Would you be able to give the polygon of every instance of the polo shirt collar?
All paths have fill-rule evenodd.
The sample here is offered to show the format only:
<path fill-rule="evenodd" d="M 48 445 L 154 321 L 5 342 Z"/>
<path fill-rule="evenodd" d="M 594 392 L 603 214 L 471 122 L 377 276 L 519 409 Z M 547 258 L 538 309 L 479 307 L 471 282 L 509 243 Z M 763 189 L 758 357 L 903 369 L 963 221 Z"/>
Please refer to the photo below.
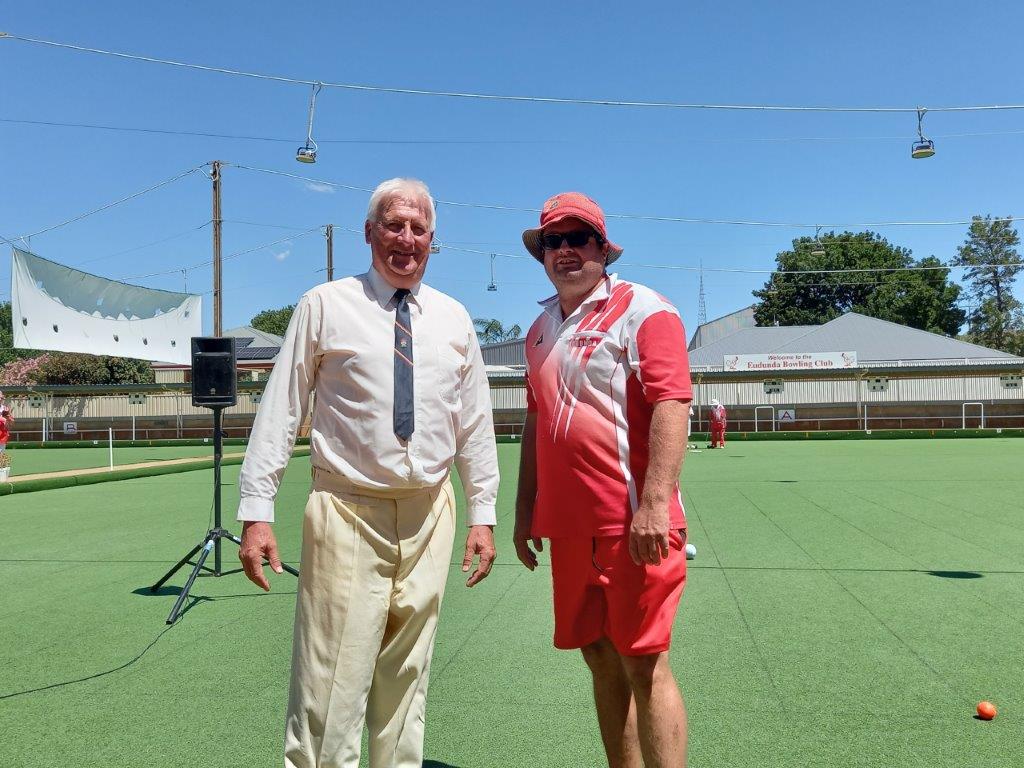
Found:
<path fill-rule="evenodd" d="M 608 274 L 597 284 L 592 292 L 581 304 L 574 314 L 587 307 L 608 299 L 618 280 L 617 273 Z M 553 315 L 558 321 L 562 323 L 561 311 L 557 292 L 555 295 L 538 302 L 546 312 Z"/>

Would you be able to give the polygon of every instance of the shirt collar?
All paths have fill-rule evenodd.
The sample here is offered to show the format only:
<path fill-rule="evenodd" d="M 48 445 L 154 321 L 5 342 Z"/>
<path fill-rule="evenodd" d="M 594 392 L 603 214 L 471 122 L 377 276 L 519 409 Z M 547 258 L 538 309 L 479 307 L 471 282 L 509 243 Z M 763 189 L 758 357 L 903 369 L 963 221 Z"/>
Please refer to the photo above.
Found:
<path fill-rule="evenodd" d="M 394 295 L 397 289 L 385 280 L 383 276 L 378 272 L 375 266 L 371 266 L 366 274 L 368 282 L 375 297 L 382 307 L 386 307 L 393 301 Z M 418 296 L 423 281 L 419 281 L 410 290 L 410 297 L 419 304 Z"/>

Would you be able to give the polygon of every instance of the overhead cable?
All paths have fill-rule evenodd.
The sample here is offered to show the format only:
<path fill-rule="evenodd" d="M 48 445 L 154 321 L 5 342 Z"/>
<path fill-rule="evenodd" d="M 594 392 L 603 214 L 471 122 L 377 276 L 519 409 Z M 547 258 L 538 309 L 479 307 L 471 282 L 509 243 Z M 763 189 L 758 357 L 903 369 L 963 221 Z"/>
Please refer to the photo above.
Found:
<path fill-rule="evenodd" d="M 183 172 L 169 179 L 165 180 L 145 189 L 59 223 L 25 235 L 20 236 L 16 239 L 24 241 L 32 237 L 60 228 L 134 199 L 186 177 L 201 170 L 209 164 L 204 164 Z"/>
<path fill-rule="evenodd" d="M 299 238 L 320 230 L 320 225 L 298 233 L 227 255 L 222 257 L 222 262 L 236 258 L 257 251 Z M 183 267 L 179 267 L 163 271 L 120 278 L 124 281 L 131 280 L 138 280 L 186 272 L 214 264 L 212 259 Z"/>
<path fill-rule="evenodd" d="M 874 107 L 767 105 L 719 104 L 685 103 L 661 101 L 630 101 L 606 99 L 588 99 L 495 94 L 388 87 L 326 81 L 321 79 L 303 79 L 247 71 L 230 68 L 209 66 L 149 56 L 131 54 L 0 32 L 0 37 L 28 43 L 131 60 L 242 77 L 314 87 L 318 83 L 324 87 L 356 91 L 496 101 L 666 109 L 799 112 L 842 113 L 917 113 L 922 107 L 918 105 L 910 107 Z M 961 112 L 1023 110 L 1024 105 L 978 105 L 966 106 L 928 107 L 928 112 Z"/>
<path fill-rule="evenodd" d="M 663 139 L 613 139 L 601 136 L 593 139 L 519 139 L 509 138 L 487 139 L 465 138 L 421 139 L 370 139 L 360 138 L 338 139 L 318 139 L 317 144 L 364 145 L 533 145 L 578 144 L 582 141 L 609 144 L 685 144 L 689 143 L 734 144 L 738 142 L 763 143 L 878 141 L 906 141 L 906 135 L 814 136 L 773 137 L 761 136 L 720 137 L 716 138 L 681 135 Z M 120 132 L 292 144 L 295 138 L 220 133 L 160 128 L 6 118 L 0 118 L 0 123 L 64 128 L 87 129 Z M 933 138 L 942 139 L 1024 135 L 1024 130 L 932 134 Z"/>
<path fill-rule="evenodd" d="M 972 220 L 926 221 L 899 221 L 844 223 L 807 223 L 677 217 L 634 214 L 605 213 L 606 219 L 653 221 L 673 223 L 802 228 L 826 228 L 859 227 L 868 228 L 910 226 L 955 226 L 970 225 Z M 360 192 L 373 192 L 372 188 L 335 182 L 282 171 L 226 162 L 222 162 L 222 166 L 283 177 Z M 497 210 L 521 213 L 539 213 L 540 209 L 535 208 L 455 201 L 435 198 L 435 204 L 491 210 Z M 1009 222 L 1021 217 L 1011 216 L 991 220 Z"/>

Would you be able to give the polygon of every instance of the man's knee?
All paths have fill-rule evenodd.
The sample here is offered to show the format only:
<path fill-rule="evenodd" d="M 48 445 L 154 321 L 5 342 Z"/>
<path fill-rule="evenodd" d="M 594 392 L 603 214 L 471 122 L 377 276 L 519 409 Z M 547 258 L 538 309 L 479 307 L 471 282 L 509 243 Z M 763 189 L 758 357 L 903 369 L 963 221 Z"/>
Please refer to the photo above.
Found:
<path fill-rule="evenodd" d="M 605 637 L 580 649 L 586 663 L 595 676 L 601 676 L 614 672 L 621 675 L 621 658 L 610 641 Z"/>
<path fill-rule="evenodd" d="M 667 652 L 633 656 L 621 656 L 621 662 L 634 693 L 646 698 L 658 683 L 666 679 L 674 680 L 668 661 Z"/>

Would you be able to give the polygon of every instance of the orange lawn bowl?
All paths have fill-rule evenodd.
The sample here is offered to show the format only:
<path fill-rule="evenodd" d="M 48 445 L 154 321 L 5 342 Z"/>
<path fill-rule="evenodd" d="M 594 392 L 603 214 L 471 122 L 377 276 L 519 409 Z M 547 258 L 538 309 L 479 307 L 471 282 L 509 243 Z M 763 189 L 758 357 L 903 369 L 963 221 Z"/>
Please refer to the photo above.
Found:
<path fill-rule="evenodd" d="M 977 706 L 977 716 L 983 720 L 989 721 L 995 718 L 997 714 L 997 709 L 990 701 L 982 701 Z"/>

